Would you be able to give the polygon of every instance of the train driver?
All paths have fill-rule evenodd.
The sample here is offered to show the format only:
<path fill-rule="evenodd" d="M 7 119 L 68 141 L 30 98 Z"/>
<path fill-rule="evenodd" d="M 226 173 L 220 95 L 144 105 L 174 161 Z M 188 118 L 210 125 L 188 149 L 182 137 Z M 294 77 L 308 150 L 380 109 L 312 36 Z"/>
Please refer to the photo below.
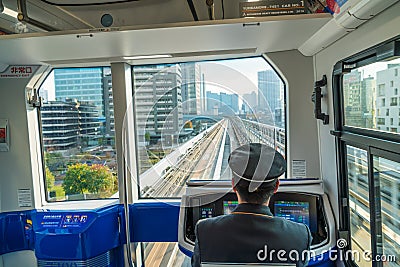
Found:
<path fill-rule="evenodd" d="M 300 266 L 306 266 L 308 253 L 312 239 L 308 226 L 273 216 L 268 206 L 270 198 L 277 190 L 279 185 L 279 178 L 286 170 L 286 162 L 282 155 L 269 146 L 257 143 L 250 143 L 237 148 L 230 154 L 228 162 L 232 172 L 232 181 L 233 189 L 237 196 L 239 205 L 230 214 L 202 220 L 197 223 L 195 231 L 197 237 L 192 258 L 192 267 L 200 267 L 201 263 L 208 262 L 219 263 L 223 262 L 232 263 L 291 263 Z"/>

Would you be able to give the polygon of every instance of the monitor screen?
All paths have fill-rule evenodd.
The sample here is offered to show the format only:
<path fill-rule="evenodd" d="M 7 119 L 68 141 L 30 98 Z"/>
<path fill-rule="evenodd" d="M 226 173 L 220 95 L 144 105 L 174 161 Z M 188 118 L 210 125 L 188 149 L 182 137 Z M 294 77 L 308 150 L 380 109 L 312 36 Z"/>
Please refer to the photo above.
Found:
<path fill-rule="evenodd" d="M 280 200 L 274 202 L 274 215 L 277 217 L 281 217 L 296 222 L 303 223 L 310 227 L 310 203 L 308 202 L 292 201 L 284 201 Z"/>
<path fill-rule="evenodd" d="M 230 214 L 237 206 L 238 205 L 238 201 L 237 200 L 233 200 L 225 201 L 224 199 L 223 204 L 223 209 L 224 215 Z"/>

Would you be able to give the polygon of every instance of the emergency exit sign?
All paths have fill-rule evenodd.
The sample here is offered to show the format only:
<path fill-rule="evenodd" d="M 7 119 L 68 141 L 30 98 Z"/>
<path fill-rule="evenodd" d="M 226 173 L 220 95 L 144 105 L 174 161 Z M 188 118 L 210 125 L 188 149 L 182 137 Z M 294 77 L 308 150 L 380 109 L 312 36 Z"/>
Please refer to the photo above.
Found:
<path fill-rule="evenodd" d="M 243 2 L 239 2 L 240 16 L 243 17 L 259 17 L 266 16 L 289 15 L 303 14 L 307 13 L 306 0 L 259 0 L 261 1 Z"/>

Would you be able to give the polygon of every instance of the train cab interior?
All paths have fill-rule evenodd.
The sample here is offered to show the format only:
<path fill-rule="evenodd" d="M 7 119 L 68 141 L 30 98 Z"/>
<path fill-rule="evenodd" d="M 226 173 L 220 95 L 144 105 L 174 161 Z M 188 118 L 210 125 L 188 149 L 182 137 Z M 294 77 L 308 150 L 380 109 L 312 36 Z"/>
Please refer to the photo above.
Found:
<path fill-rule="evenodd" d="M 0 0 L 0 267 L 67 266 L 113 267 L 130 266 L 161 267 L 190 267 L 196 238 L 195 227 L 199 220 L 230 214 L 239 204 L 232 187 L 232 173 L 228 164 L 229 154 L 239 146 L 250 143 L 260 143 L 270 146 L 284 156 L 288 168 L 280 178 L 280 186 L 268 204 L 273 215 L 307 225 L 313 238 L 308 257 L 308 266 L 399 267 L 400 260 L 400 0 L 56 0 Z M 266 256 L 258 262 L 244 263 L 236 262 L 204 263 L 204 266 L 270 266 Z"/>

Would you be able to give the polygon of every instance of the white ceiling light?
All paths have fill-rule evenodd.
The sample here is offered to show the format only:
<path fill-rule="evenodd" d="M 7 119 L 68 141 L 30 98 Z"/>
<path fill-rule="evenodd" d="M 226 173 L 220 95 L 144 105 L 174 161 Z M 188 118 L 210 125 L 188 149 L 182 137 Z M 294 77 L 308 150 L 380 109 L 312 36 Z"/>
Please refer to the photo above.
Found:
<path fill-rule="evenodd" d="M 149 59 L 166 58 L 171 58 L 172 56 L 173 55 L 165 54 L 161 54 L 157 55 L 145 55 L 135 56 L 131 56 L 123 57 L 124 59 L 128 60 L 132 60 Z"/>
<path fill-rule="evenodd" d="M 14 18 L 17 18 L 18 13 L 17 12 L 10 9 L 6 7 L 4 7 L 4 9 L 2 13 L 0 14 L 5 14 Z"/>

